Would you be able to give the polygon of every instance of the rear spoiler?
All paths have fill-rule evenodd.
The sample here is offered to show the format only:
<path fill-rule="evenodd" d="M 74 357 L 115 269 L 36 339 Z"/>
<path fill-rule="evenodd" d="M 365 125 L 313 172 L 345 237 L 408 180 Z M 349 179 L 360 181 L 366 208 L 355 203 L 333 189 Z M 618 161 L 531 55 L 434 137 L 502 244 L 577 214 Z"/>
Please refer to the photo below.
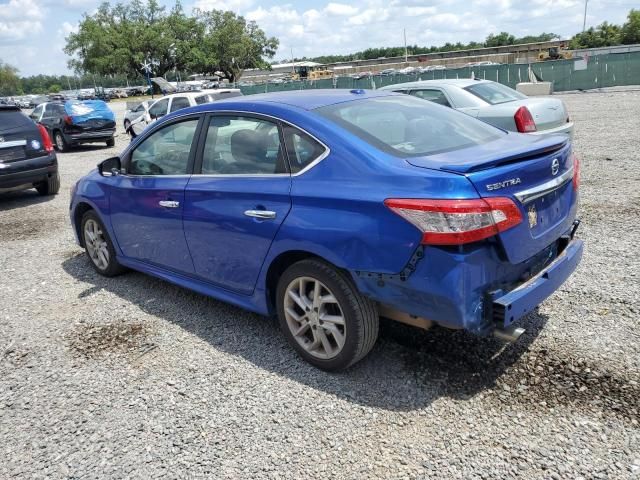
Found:
<path fill-rule="evenodd" d="M 540 148 L 534 149 L 527 149 L 524 151 L 498 158 L 493 161 L 484 162 L 474 166 L 469 167 L 462 165 L 443 165 L 441 169 L 459 173 L 471 173 L 477 171 L 484 170 L 510 164 L 535 158 L 543 155 L 547 155 L 564 149 L 569 142 L 568 138 L 551 145 L 546 145 Z"/>

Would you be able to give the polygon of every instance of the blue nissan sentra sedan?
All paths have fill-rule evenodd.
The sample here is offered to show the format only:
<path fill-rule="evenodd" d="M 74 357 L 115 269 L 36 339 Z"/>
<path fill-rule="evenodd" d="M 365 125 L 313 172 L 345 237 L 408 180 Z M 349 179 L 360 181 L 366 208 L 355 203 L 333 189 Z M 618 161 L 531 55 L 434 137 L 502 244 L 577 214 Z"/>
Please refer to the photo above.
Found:
<path fill-rule="evenodd" d="M 129 267 L 264 315 L 277 314 L 287 340 L 304 359 L 323 370 L 341 370 L 364 358 L 377 340 L 379 315 L 427 329 L 432 324 L 515 340 L 522 331 L 517 322 L 558 288 L 578 266 L 584 245 L 576 238 L 579 165 L 567 136 L 536 137 L 506 132 L 448 108 L 401 94 L 360 90 L 317 90 L 276 93 L 235 98 L 182 110 L 163 118 L 131 143 L 120 156 L 107 159 L 73 187 L 70 215 L 76 237 L 97 272 L 110 277 Z"/>

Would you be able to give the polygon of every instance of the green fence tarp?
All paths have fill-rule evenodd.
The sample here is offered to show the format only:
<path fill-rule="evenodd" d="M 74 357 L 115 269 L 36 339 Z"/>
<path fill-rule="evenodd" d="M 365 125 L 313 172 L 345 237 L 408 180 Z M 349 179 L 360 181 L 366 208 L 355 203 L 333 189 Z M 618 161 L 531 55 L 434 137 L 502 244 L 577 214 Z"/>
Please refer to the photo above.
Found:
<path fill-rule="evenodd" d="M 472 73 L 478 78 L 495 81 L 515 88 L 517 83 L 529 81 L 529 66 L 542 81 L 553 82 L 554 91 L 583 90 L 606 87 L 632 85 L 640 85 L 640 52 L 629 52 L 627 53 L 588 56 L 585 69 L 580 69 L 581 59 L 549 61 L 530 64 L 512 64 L 437 70 L 417 75 L 400 75 L 380 76 L 358 79 L 347 77 L 309 81 L 295 81 L 279 84 L 265 84 L 240 87 L 244 95 L 291 90 L 339 88 L 354 89 L 375 89 L 383 86 L 413 81 L 449 78 L 470 78 Z"/>

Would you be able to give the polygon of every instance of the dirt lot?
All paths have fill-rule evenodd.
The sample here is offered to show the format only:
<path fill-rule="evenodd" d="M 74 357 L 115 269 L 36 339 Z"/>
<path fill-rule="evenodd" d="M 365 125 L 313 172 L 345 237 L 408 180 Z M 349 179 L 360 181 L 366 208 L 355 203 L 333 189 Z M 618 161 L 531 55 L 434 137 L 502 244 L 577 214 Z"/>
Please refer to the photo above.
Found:
<path fill-rule="evenodd" d="M 583 160 L 579 236 L 586 241 L 586 253 L 578 272 L 554 295 L 524 321 L 527 332 L 517 344 L 504 347 L 496 341 L 439 329 L 423 332 L 385 323 L 379 342 L 368 358 L 342 375 L 325 374 L 305 364 L 292 353 L 274 322 L 136 272 L 108 280 L 95 274 L 73 239 L 67 216 L 70 186 L 100 160 L 119 152 L 128 140 L 121 134 L 114 149 L 88 146 L 59 156 L 63 187 L 56 198 L 40 198 L 34 191 L 0 194 L 0 478 L 444 478 L 640 478 L 640 255 L 640 171 L 639 167 L 640 91 L 562 95 L 576 124 L 575 148 Z"/>

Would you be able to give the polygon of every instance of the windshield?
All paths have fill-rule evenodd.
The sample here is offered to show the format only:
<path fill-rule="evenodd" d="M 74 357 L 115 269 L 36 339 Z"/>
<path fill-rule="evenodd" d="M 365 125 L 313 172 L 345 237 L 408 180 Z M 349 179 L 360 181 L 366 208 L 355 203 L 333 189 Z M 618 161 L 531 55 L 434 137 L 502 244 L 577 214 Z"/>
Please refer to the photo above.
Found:
<path fill-rule="evenodd" d="M 465 148 L 495 140 L 505 134 L 498 129 L 460 112 L 413 97 L 404 95 L 394 95 L 341 103 L 320 108 L 315 111 L 376 147 L 391 154 L 406 157 L 428 155 Z"/>
<path fill-rule="evenodd" d="M 484 82 L 471 85 L 465 88 L 469 92 L 492 105 L 510 102 L 527 98 L 526 96 L 508 87 L 498 83 L 488 82 Z"/>

